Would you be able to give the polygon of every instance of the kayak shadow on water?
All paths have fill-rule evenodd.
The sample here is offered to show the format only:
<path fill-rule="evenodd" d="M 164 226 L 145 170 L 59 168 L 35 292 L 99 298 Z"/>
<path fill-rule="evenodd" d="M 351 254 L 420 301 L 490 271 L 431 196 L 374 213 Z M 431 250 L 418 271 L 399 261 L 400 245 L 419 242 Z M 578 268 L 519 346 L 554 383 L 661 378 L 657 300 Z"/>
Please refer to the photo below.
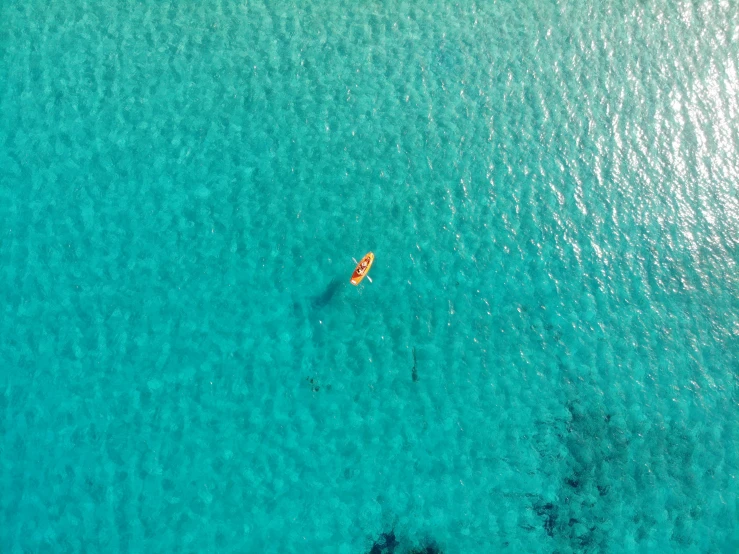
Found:
<path fill-rule="evenodd" d="M 339 278 L 333 278 L 327 285 L 320 294 L 304 297 L 293 302 L 293 313 L 299 321 L 309 322 L 313 328 L 314 323 L 315 316 L 330 304 L 344 284 Z M 319 331 L 314 328 L 314 333 Z"/>
<path fill-rule="evenodd" d="M 333 278 L 322 293 L 311 298 L 311 307 L 314 309 L 319 309 L 328 305 L 342 286 L 343 282 L 337 278 Z"/>

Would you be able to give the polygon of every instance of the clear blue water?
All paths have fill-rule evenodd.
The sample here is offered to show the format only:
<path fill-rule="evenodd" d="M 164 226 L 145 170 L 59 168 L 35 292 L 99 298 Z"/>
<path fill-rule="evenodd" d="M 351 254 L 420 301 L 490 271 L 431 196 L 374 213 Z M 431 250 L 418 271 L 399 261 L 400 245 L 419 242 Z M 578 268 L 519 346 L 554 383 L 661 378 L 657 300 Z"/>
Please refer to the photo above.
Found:
<path fill-rule="evenodd" d="M 397 554 L 432 540 L 446 553 L 537 552 L 736 552 L 739 338 L 739 8 L 734 0 L 410 2 L 82 1 L 4 0 L 0 13 L 0 552 L 367 553 L 380 535 L 394 530 Z M 352 260 L 374 250 L 373 283 L 349 286 Z"/>

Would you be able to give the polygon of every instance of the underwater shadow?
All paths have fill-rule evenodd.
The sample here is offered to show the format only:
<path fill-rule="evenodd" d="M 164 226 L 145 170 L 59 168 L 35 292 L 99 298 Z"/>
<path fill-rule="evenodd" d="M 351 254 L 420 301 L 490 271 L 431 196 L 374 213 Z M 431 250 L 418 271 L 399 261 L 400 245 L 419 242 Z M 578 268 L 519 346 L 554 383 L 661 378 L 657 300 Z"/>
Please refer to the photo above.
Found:
<path fill-rule="evenodd" d="M 385 533 L 381 533 L 379 538 L 374 541 L 371 550 L 366 554 L 443 554 L 442 551 L 436 543 L 430 540 L 425 540 L 422 545 L 411 546 L 409 550 L 405 541 L 406 547 L 400 548 L 401 544 L 398 540 L 393 529 Z"/>
<path fill-rule="evenodd" d="M 337 278 L 333 278 L 322 293 L 311 298 L 311 305 L 313 309 L 319 309 L 328 305 L 332 300 L 343 284 L 343 282 Z"/>

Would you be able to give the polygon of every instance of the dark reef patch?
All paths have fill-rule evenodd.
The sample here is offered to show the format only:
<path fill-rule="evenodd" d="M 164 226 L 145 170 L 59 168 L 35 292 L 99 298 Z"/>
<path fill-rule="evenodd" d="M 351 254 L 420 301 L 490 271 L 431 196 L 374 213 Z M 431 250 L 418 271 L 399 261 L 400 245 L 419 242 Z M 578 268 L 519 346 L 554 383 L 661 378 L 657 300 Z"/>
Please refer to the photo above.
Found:
<path fill-rule="evenodd" d="M 321 387 L 319 384 L 317 379 L 312 377 L 306 377 L 306 381 L 309 385 L 310 386 L 312 391 L 316 392 L 320 391 Z M 325 387 L 327 391 L 328 390 L 331 390 L 332 386 L 330 384 Z"/>
<path fill-rule="evenodd" d="M 543 518 L 543 527 L 548 536 L 553 537 L 557 519 L 557 507 L 552 503 L 542 503 L 534 505 L 535 514 Z"/>
<path fill-rule="evenodd" d="M 399 544 L 395 535 L 394 530 L 392 530 L 386 533 L 381 533 L 380 537 L 374 542 L 369 554 L 393 554 Z"/>
<path fill-rule="evenodd" d="M 379 538 L 375 540 L 368 554 L 443 554 L 442 550 L 434 541 L 426 539 L 422 544 L 408 547 L 404 545 L 404 549 L 400 549 L 401 543 L 396 536 L 393 528 L 388 532 L 380 534 Z"/>
<path fill-rule="evenodd" d="M 607 523 L 612 517 L 613 506 L 610 492 L 613 487 L 618 487 L 628 461 L 629 437 L 623 425 L 623 419 L 608 412 L 604 404 L 586 405 L 576 399 L 565 403 L 563 416 L 539 422 L 533 436 L 534 446 L 542 458 L 541 469 L 548 479 L 559 484 L 559 491 L 545 499 L 536 495 L 531 500 L 531 508 L 541 523 L 539 529 L 552 539 L 554 548 L 568 549 L 580 552 L 597 552 L 609 550 L 611 537 Z"/>
<path fill-rule="evenodd" d="M 434 543 L 428 543 L 421 546 L 412 548 L 407 554 L 442 554 L 442 552 L 438 546 Z"/>

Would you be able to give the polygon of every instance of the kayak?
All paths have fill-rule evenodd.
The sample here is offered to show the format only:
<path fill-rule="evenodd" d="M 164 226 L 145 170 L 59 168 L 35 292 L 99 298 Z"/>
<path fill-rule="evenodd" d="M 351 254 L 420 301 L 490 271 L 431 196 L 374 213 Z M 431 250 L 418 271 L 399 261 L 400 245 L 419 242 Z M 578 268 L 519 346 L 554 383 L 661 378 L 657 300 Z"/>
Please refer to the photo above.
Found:
<path fill-rule="evenodd" d="M 350 282 L 354 285 L 358 285 L 362 280 L 366 276 L 370 269 L 374 260 L 374 256 L 372 252 L 369 252 L 363 257 L 357 265 L 351 277 Z"/>
<path fill-rule="evenodd" d="M 370 269 L 374 260 L 374 256 L 372 252 L 369 252 L 363 257 L 357 265 L 351 277 L 350 282 L 354 285 L 358 285 L 362 280 L 366 276 Z"/>

